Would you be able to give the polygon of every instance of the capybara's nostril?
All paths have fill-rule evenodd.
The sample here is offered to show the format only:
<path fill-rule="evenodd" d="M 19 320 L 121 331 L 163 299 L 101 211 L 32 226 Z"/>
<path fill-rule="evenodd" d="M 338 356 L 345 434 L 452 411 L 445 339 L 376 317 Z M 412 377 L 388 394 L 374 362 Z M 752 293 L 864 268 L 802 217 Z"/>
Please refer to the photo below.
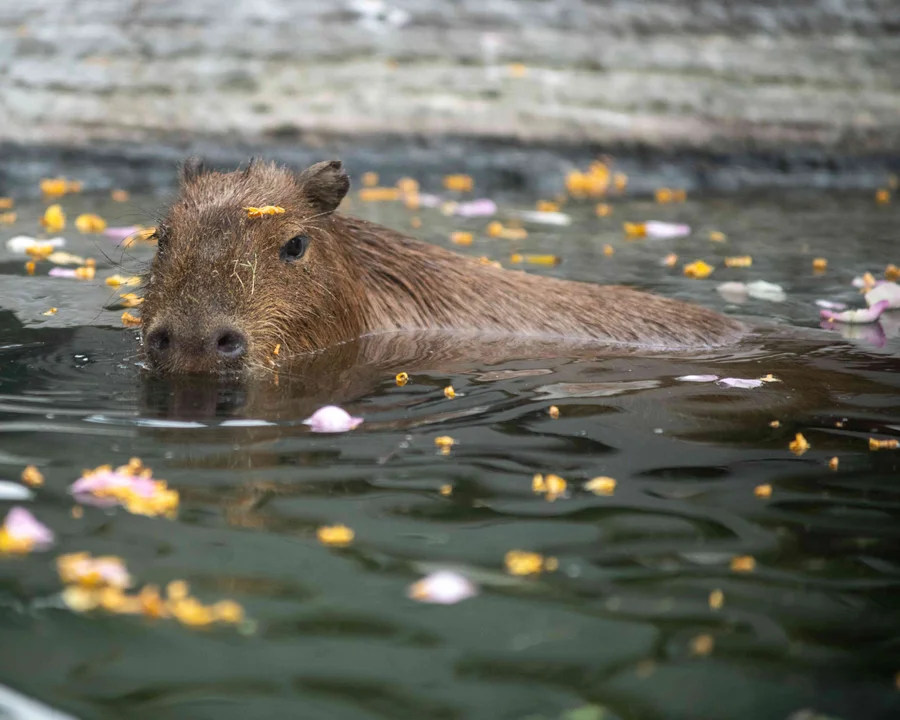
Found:
<path fill-rule="evenodd" d="M 237 359 L 241 357 L 246 353 L 247 347 L 247 343 L 246 336 L 241 332 L 232 328 L 227 328 L 220 331 L 216 338 L 216 346 L 218 354 L 222 357 L 229 359 Z"/>
<path fill-rule="evenodd" d="M 147 351 L 153 359 L 159 360 L 167 354 L 171 346 L 171 334 L 167 328 L 163 327 L 154 330 L 147 336 L 146 341 Z"/>

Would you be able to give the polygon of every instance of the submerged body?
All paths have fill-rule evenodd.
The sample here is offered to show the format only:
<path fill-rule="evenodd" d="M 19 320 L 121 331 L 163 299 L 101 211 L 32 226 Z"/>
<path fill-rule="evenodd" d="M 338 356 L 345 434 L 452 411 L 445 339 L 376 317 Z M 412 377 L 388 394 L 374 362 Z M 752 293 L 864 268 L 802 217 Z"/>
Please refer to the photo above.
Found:
<path fill-rule="evenodd" d="M 146 285 L 142 333 L 149 362 L 158 369 L 185 372 L 216 372 L 270 366 L 273 358 L 320 350 L 368 334 L 403 331 L 436 330 L 470 335 L 551 338 L 652 349 L 704 348 L 734 342 L 744 332 L 740 323 L 701 307 L 626 288 L 554 279 L 496 268 L 408 237 L 384 227 L 335 212 L 350 186 L 339 161 L 320 163 L 299 174 L 273 165 L 255 164 L 234 173 L 207 172 L 194 162 L 184 167 L 181 195 L 158 230 L 159 248 Z"/>

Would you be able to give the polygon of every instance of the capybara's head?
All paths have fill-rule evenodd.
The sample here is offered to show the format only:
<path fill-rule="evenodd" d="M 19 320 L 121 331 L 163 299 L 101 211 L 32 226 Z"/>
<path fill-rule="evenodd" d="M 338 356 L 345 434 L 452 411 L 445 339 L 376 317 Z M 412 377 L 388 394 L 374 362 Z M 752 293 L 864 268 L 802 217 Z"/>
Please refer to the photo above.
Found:
<path fill-rule="evenodd" d="M 349 180 L 339 161 L 322 162 L 298 173 L 275 165 L 255 162 L 245 169 L 228 173 L 209 171 L 198 160 L 188 160 L 182 171 L 180 195 L 158 227 L 158 251 L 147 276 L 142 311 L 142 337 L 148 365 L 158 371 L 184 373 L 223 373 L 271 366 L 277 352 L 283 356 L 327 345 L 330 333 L 341 337 L 351 319 L 347 295 L 355 290 L 351 271 L 333 231 L 332 215 L 349 189 Z"/>

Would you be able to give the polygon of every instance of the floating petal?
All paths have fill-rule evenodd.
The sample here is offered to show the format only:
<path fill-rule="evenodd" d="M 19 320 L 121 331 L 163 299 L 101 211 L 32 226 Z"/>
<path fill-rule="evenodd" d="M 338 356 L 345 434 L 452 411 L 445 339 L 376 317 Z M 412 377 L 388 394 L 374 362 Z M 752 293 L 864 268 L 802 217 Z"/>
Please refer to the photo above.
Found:
<path fill-rule="evenodd" d="M 723 378 L 717 381 L 717 384 L 727 387 L 746 389 L 750 389 L 757 388 L 763 385 L 764 381 L 760 379 Z"/>
<path fill-rule="evenodd" d="M 355 429 L 358 425 L 362 423 L 364 419 L 354 417 L 341 408 L 334 406 L 326 406 L 316 411 L 313 415 L 302 422 L 310 427 L 313 432 L 333 433 L 344 432 Z"/>
<path fill-rule="evenodd" d="M 820 316 L 824 319 L 832 322 L 836 322 L 854 324 L 866 324 L 876 322 L 881 315 L 890 305 L 890 300 L 887 299 L 877 302 L 868 308 L 863 309 L 849 310 L 843 312 L 837 313 L 824 309 L 820 311 Z"/>
<path fill-rule="evenodd" d="M 16 506 L 9 511 L 2 526 L 0 526 L 0 552 L 29 552 L 33 549 L 45 549 L 53 544 L 55 537 L 52 530 L 38 521 L 31 512 L 23 508 Z"/>
<path fill-rule="evenodd" d="M 782 286 L 762 280 L 747 283 L 747 291 L 750 297 L 777 302 L 782 302 L 787 298 Z"/>
<path fill-rule="evenodd" d="M 494 215 L 497 211 L 497 205 L 493 200 L 487 199 L 478 199 L 472 201 L 459 203 L 455 205 L 453 214 L 463 217 L 481 217 Z"/>
<path fill-rule="evenodd" d="M 448 605 L 455 604 L 479 594 L 477 586 L 465 577 L 457 573 L 449 571 L 439 571 L 429 575 L 412 585 L 408 589 L 408 595 L 411 599 L 421 602 Z"/>
<path fill-rule="evenodd" d="M 900 285 L 893 282 L 881 281 L 873 289 L 866 293 L 865 298 L 868 305 L 872 306 L 883 301 L 888 301 L 887 309 L 896 309 L 900 308 Z"/>
<path fill-rule="evenodd" d="M 690 225 L 684 224 L 680 224 L 656 221 L 648 221 L 643 224 L 645 231 L 647 237 L 664 238 L 674 238 L 683 237 L 689 235 L 691 231 Z"/>
<path fill-rule="evenodd" d="M 66 242 L 64 238 L 58 237 L 47 239 L 38 239 L 30 236 L 21 235 L 11 238 L 6 242 L 6 246 L 9 251 L 22 254 L 26 254 L 29 249 L 44 246 L 50 246 L 54 248 L 59 248 L 64 246 Z"/>

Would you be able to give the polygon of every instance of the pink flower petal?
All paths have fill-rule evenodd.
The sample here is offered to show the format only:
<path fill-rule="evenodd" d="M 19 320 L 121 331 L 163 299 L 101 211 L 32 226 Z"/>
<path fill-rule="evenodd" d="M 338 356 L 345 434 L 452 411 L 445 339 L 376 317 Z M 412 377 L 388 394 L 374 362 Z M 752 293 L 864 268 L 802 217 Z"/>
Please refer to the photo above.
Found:
<path fill-rule="evenodd" d="M 893 282 L 881 281 L 870 291 L 865 296 L 866 302 L 870 307 L 882 301 L 888 301 L 887 309 L 896 309 L 900 308 L 900 285 Z"/>
<path fill-rule="evenodd" d="M 843 312 L 837 313 L 824 309 L 820 311 L 820 315 L 823 319 L 835 322 L 858 324 L 872 323 L 878 320 L 880 316 L 890 305 L 890 300 L 886 299 L 878 302 L 868 308 L 864 309 L 847 310 Z"/>
<path fill-rule="evenodd" d="M 686 375 L 675 378 L 676 380 L 684 382 L 696 382 L 700 383 L 711 382 L 718 380 L 718 375 Z"/>
<path fill-rule="evenodd" d="M 422 193 L 418 195 L 418 202 L 421 207 L 432 208 L 440 206 L 444 201 L 439 196 Z"/>
<path fill-rule="evenodd" d="M 449 571 L 438 571 L 427 576 L 409 587 L 407 593 L 410 598 L 420 602 L 448 605 L 455 604 L 472 597 L 478 594 L 478 587 L 465 577 L 457 573 Z"/>
<path fill-rule="evenodd" d="M 71 278 L 77 278 L 76 271 L 74 268 L 54 267 L 49 270 L 48 275 L 52 277 Z"/>
<path fill-rule="evenodd" d="M 53 544 L 55 537 L 52 530 L 38 521 L 28 510 L 20 507 L 12 507 L 9 512 L 2 527 L 12 539 L 32 543 L 36 549 L 45 549 Z"/>
<path fill-rule="evenodd" d="M 463 217 L 478 217 L 494 215 L 497 211 L 497 205 L 493 200 L 487 199 L 477 199 L 472 201 L 464 202 L 457 204 L 454 209 L 454 214 Z"/>
<path fill-rule="evenodd" d="M 750 389 L 757 388 L 763 385 L 763 381 L 759 379 L 724 378 L 723 378 L 716 383 L 718 384 L 727 387 L 743 389 Z"/>
<path fill-rule="evenodd" d="M 103 231 L 103 235 L 114 239 L 118 241 L 121 241 L 139 231 L 141 228 L 137 226 L 127 226 L 123 227 L 109 227 Z"/>
<path fill-rule="evenodd" d="M 132 579 L 121 559 L 114 557 L 96 557 L 86 556 L 72 561 L 67 569 L 71 575 L 80 578 L 97 575 L 105 585 L 124 589 L 132 586 Z"/>
<path fill-rule="evenodd" d="M 309 426 L 313 432 L 321 432 L 330 433 L 345 432 L 353 429 L 363 422 L 362 418 L 353 417 L 348 413 L 342 409 L 336 406 L 326 406 L 316 411 L 313 415 L 302 422 Z"/>
<path fill-rule="evenodd" d="M 815 301 L 817 306 L 824 309 L 830 310 L 834 310 L 839 311 L 844 310 L 848 307 L 845 303 L 826 300 L 821 299 Z"/>
<path fill-rule="evenodd" d="M 689 225 L 655 221 L 647 221 L 644 224 L 647 237 L 664 238 L 675 238 L 690 235 L 691 229 Z"/>
<path fill-rule="evenodd" d="M 80 478 L 70 487 L 70 492 L 75 496 L 101 494 L 119 488 L 128 488 L 134 493 L 143 497 L 152 497 L 157 490 L 155 482 L 152 478 L 131 475 L 110 470 L 98 472 Z"/>

